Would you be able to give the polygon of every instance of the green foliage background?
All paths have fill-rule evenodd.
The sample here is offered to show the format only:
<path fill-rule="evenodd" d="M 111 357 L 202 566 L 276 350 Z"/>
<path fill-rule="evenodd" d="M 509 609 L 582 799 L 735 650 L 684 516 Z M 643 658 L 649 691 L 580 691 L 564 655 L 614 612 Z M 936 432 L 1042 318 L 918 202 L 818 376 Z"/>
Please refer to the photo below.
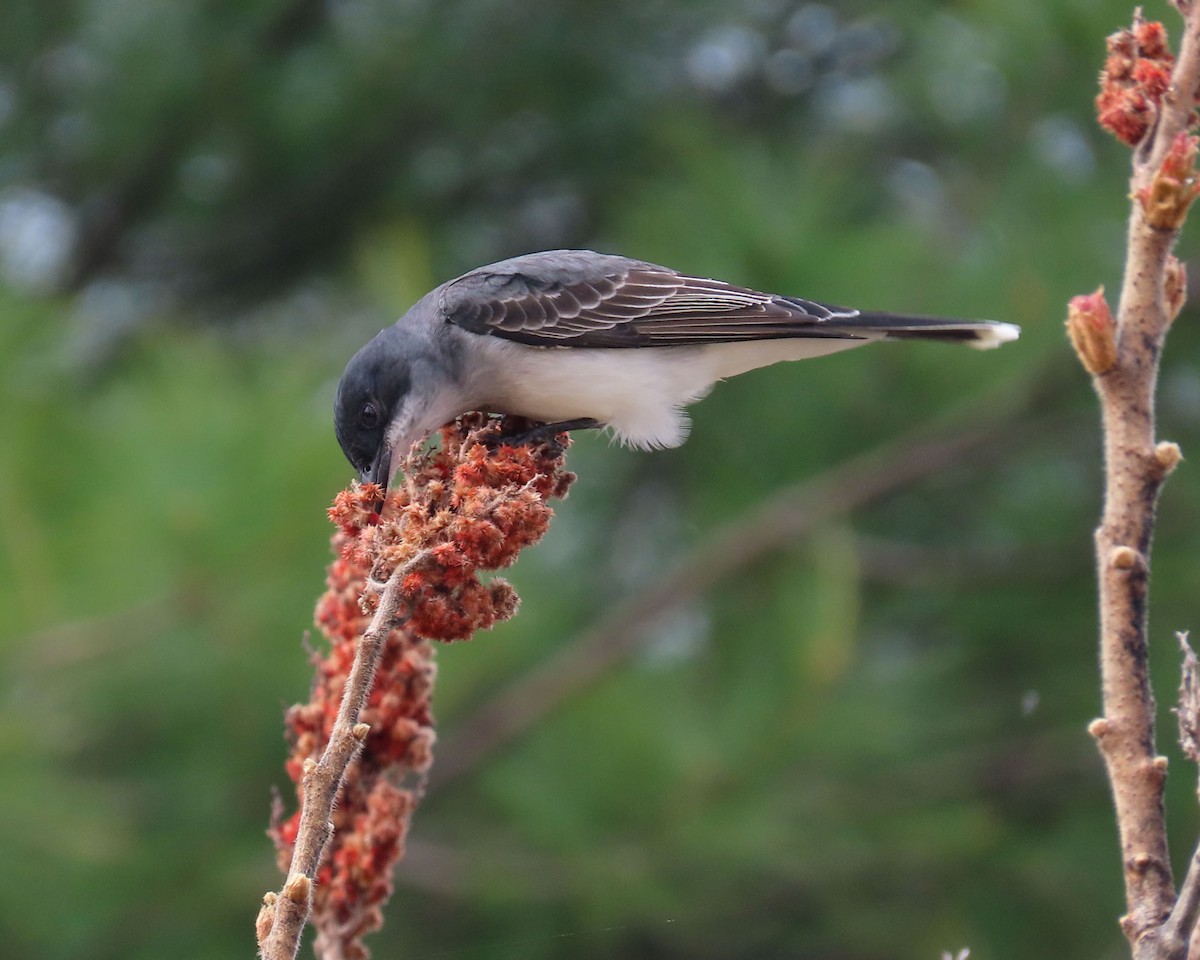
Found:
<path fill-rule="evenodd" d="M 1105 35 L 1131 16 L 1127 4 L 1078 0 L 797 4 L 791 1 L 296 0 L 14 3 L 0 10 L 0 881 L 3 953 L 32 958 L 250 957 L 257 898 L 279 883 L 265 830 L 272 786 L 284 786 L 281 711 L 308 689 L 304 638 L 328 553 L 324 506 L 350 476 L 329 427 L 332 392 L 347 356 L 433 284 L 475 265 L 528 249 L 590 245 L 783 292 L 872 307 L 1006 319 L 1023 325 L 1022 341 L 991 355 L 927 345 L 893 345 L 762 371 L 721 386 L 697 408 L 693 437 L 680 450 L 636 454 L 581 436 L 570 457 L 581 477 L 545 542 L 511 571 L 525 604 L 515 622 L 439 653 L 438 722 L 447 742 L 474 708 L 545 660 L 632 592 L 774 492 L 925 423 L 985 415 L 999 422 L 990 448 L 768 556 L 648 628 L 638 654 L 543 718 L 535 730 L 425 797 L 375 955 L 425 960 L 516 958 L 932 958 L 970 946 L 972 957 L 1120 957 L 1121 872 L 1105 782 L 1084 725 L 1098 712 L 1090 542 L 1100 484 L 1095 402 L 1061 335 L 1066 298 L 1120 280 L 1127 150 L 1093 128 L 1091 103 Z M 1173 745 L 1174 632 L 1196 625 L 1200 482 L 1186 461 L 1165 493 L 1155 556 L 1152 629 L 1174 853 L 1182 865 L 1198 833 L 1193 776 Z M 1170 336 L 1162 385 L 1162 435 L 1193 451 L 1200 428 L 1197 313 L 1187 308 Z"/>

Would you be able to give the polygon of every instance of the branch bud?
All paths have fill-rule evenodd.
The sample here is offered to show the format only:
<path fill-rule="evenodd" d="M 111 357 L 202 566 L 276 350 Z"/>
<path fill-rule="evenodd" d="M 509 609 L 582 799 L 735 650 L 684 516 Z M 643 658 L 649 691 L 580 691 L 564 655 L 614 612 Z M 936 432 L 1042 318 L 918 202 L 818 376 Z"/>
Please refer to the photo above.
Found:
<path fill-rule="evenodd" d="M 1154 462 L 1163 477 L 1167 476 L 1176 468 L 1183 458 L 1179 445 L 1173 442 L 1164 441 L 1157 444 L 1154 451 Z"/>
<path fill-rule="evenodd" d="M 365 740 L 370 730 L 370 725 L 361 721 L 352 727 L 351 732 L 354 738 L 360 741 Z"/>
<path fill-rule="evenodd" d="M 1149 185 L 1137 191 L 1135 197 L 1141 204 L 1148 224 L 1154 228 L 1164 230 L 1178 230 L 1184 222 L 1189 207 L 1200 193 L 1200 183 L 1196 175 L 1195 162 L 1200 139 L 1181 131 L 1176 137 Z"/>
<path fill-rule="evenodd" d="M 273 926 L 275 907 L 278 897 L 274 892 L 269 892 L 263 896 L 262 906 L 255 920 L 256 939 L 261 949 L 265 945 Z"/>
<path fill-rule="evenodd" d="M 307 903 L 311 889 L 311 881 L 305 874 L 297 874 L 289 878 L 282 891 L 283 895 L 288 899 L 297 903 Z"/>
<path fill-rule="evenodd" d="M 1128 145 L 1134 146 L 1141 142 L 1156 118 L 1161 101 L 1170 83 L 1175 58 L 1168 47 L 1166 33 L 1161 23 L 1144 19 L 1139 9 L 1131 28 L 1123 28 L 1107 38 L 1108 55 L 1100 77 L 1100 91 L 1095 101 L 1099 124 Z"/>
<path fill-rule="evenodd" d="M 1113 548 L 1109 555 L 1109 564 L 1116 569 L 1127 570 L 1133 569 L 1137 565 L 1139 556 L 1136 550 L 1128 546 L 1118 546 Z"/>
<path fill-rule="evenodd" d="M 1066 325 L 1068 336 L 1084 368 L 1092 375 L 1101 375 L 1112 369 L 1117 363 L 1116 323 L 1104 297 L 1104 289 L 1102 285 L 1092 294 L 1075 296 L 1069 301 Z"/>
<path fill-rule="evenodd" d="M 1127 868 L 1139 873 L 1145 873 L 1154 866 L 1156 861 L 1154 857 L 1144 851 L 1131 856 L 1126 862 Z"/>

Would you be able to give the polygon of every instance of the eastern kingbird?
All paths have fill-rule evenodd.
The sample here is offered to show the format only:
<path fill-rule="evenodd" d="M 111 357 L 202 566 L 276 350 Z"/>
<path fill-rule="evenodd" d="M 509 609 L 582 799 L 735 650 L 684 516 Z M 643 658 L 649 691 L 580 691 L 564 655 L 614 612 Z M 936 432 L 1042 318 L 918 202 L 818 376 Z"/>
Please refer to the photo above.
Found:
<path fill-rule="evenodd" d="M 434 289 L 358 351 L 342 373 L 335 404 L 335 428 L 340 445 L 363 481 L 389 485 L 410 445 L 465 412 L 477 410 L 521 416 L 548 425 L 551 432 L 589 427 L 609 427 L 618 440 L 639 448 L 674 447 L 684 442 L 689 425 L 683 407 L 705 395 L 716 381 L 780 361 L 816 357 L 879 340 L 917 339 L 951 341 L 986 349 L 1017 338 L 1020 328 L 1011 324 L 868 312 L 766 293 L 624 257 L 577 249 L 527 254 L 478 268 Z"/>

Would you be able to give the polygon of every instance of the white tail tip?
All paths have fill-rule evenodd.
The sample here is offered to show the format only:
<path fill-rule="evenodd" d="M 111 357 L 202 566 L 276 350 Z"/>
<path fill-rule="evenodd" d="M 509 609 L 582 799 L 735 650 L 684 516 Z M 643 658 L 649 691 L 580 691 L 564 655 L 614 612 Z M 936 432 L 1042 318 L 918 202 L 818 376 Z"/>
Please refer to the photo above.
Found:
<path fill-rule="evenodd" d="M 1001 322 L 995 322 L 977 328 L 977 336 L 967 344 L 975 349 L 992 349 L 1005 343 L 1017 340 L 1020 335 L 1020 327 L 1014 324 Z"/>

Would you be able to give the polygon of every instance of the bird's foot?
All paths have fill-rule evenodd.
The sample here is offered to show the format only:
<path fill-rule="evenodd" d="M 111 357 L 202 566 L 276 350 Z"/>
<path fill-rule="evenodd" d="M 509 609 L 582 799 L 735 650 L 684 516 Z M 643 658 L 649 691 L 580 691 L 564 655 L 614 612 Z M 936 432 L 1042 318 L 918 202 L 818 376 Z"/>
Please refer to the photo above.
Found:
<path fill-rule="evenodd" d="M 579 418 L 571 420 L 537 424 L 531 428 L 516 432 L 502 433 L 492 439 L 493 444 L 518 446 L 539 444 L 543 443 L 558 447 L 562 446 L 556 438 L 560 434 L 574 430 L 603 428 L 604 424 L 593 418 Z"/>

